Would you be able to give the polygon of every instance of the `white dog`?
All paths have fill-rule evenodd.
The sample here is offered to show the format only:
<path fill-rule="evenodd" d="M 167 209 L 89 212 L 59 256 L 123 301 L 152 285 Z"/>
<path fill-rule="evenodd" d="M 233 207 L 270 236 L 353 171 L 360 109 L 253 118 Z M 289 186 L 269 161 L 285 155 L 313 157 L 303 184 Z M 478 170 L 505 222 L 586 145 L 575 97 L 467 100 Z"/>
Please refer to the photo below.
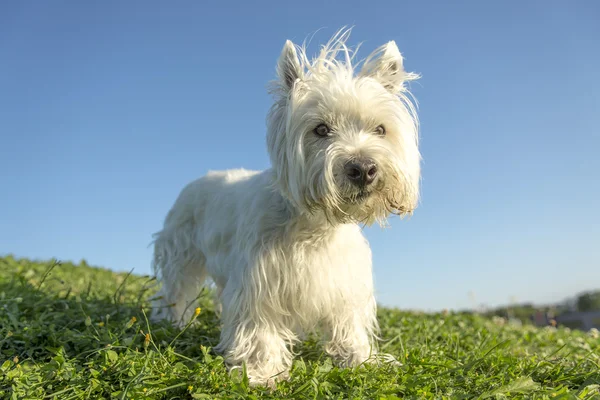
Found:
<path fill-rule="evenodd" d="M 346 43 L 350 31 L 336 34 L 313 61 L 307 58 L 305 48 L 286 42 L 277 65 L 278 79 L 273 87 L 274 103 L 268 115 L 267 142 L 272 168 L 262 171 L 232 170 L 210 173 L 185 187 L 167 216 L 162 230 L 155 235 L 154 271 L 162 282 L 156 317 L 187 323 L 195 309 L 188 306 L 197 296 L 204 280 L 210 277 L 216 285 L 223 326 L 220 341 L 214 350 L 221 352 L 230 368 L 246 364 L 248 377 L 253 384 L 272 384 L 275 377 L 286 377 L 292 362 L 292 346 L 306 332 L 321 332 L 326 340 L 325 349 L 340 366 L 355 366 L 372 359 L 375 352 L 377 325 L 370 250 L 359 225 L 385 222 L 390 213 L 404 215 L 412 212 L 418 202 L 420 171 L 417 116 L 405 84 L 418 76 L 404 71 L 402 57 L 395 43 L 390 41 L 367 58 L 359 70 Z"/>

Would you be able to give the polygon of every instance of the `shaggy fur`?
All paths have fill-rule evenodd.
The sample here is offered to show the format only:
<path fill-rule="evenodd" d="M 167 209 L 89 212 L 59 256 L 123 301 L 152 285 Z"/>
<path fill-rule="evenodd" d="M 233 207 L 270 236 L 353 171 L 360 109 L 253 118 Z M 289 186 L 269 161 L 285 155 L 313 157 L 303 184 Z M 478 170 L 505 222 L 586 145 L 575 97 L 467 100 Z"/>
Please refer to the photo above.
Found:
<path fill-rule="evenodd" d="M 186 324 L 194 310 L 188 304 L 196 298 L 205 279 L 210 277 L 216 285 L 223 327 L 220 342 L 215 350 L 222 353 L 230 367 L 238 367 L 245 363 L 250 381 L 255 384 L 270 384 L 275 377 L 286 377 L 292 362 L 291 346 L 305 333 L 319 331 L 325 339 L 325 349 L 341 366 L 356 366 L 372 358 L 376 351 L 377 326 L 370 249 L 361 232 L 360 224 L 384 223 L 390 214 L 404 215 L 412 212 L 418 201 L 420 172 L 417 119 L 405 83 L 418 77 L 404 71 L 402 55 L 393 41 L 383 46 L 361 63 L 356 63 L 345 43 L 350 31 L 343 31 L 336 35 L 313 60 L 308 60 L 304 48 L 286 42 L 277 65 L 278 79 L 273 86 L 274 103 L 267 119 L 267 143 L 272 167 L 264 171 L 231 170 L 210 173 L 185 187 L 167 216 L 162 230 L 155 235 L 154 271 L 163 283 L 156 306 L 155 318 L 166 318 Z M 364 171 L 355 165 L 369 165 Z"/>

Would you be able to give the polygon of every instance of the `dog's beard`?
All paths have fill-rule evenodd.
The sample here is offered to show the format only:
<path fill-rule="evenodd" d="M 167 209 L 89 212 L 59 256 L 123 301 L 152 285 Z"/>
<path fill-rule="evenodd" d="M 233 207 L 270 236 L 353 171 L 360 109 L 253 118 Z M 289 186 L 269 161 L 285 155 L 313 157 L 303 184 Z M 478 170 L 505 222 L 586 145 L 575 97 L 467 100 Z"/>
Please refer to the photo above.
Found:
<path fill-rule="evenodd" d="M 354 205 L 355 204 L 360 204 L 367 201 L 368 199 L 373 193 L 371 190 L 364 189 L 360 189 L 356 192 L 351 194 L 344 197 L 344 202 L 348 204 Z"/>
<path fill-rule="evenodd" d="M 387 225 L 387 219 L 391 214 L 402 215 L 411 212 L 403 204 L 406 196 L 403 189 L 407 186 L 398 178 L 389 177 L 385 180 L 380 178 L 373 186 L 359 187 L 353 185 L 342 178 L 338 178 L 335 186 L 325 189 L 327 185 L 323 184 L 319 199 L 314 197 L 310 208 L 320 210 L 326 214 L 328 220 L 340 223 L 356 223 L 370 225 L 374 223 L 378 223 L 383 226 Z"/>

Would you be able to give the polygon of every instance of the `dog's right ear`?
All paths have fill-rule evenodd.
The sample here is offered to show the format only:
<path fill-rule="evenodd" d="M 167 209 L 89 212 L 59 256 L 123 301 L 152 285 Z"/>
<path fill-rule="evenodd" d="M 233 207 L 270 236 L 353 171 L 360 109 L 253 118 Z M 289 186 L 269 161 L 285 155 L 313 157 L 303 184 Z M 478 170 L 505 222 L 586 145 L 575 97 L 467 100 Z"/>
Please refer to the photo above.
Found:
<path fill-rule="evenodd" d="M 289 40 L 287 40 L 279 58 L 277 66 L 277 72 L 282 88 L 289 92 L 293 88 L 294 84 L 297 80 L 302 78 L 303 73 L 294 44 Z"/>
<path fill-rule="evenodd" d="M 405 86 L 406 82 L 418 79 L 420 75 L 406 72 L 403 65 L 403 58 L 395 42 L 390 41 L 373 52 L 366 60 L 360 73 L 361 76 L 368 76 L 373 78 L 380 82 L 387 90 L 394 94 L 401 92 L 406 90 Z"/>

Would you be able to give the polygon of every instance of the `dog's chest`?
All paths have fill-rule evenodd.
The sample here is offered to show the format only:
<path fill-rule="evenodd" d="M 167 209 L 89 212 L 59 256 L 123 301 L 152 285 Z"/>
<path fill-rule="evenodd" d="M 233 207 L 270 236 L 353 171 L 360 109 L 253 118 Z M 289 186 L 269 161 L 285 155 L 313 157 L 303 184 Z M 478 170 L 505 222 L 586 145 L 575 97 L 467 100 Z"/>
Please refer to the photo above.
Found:
<path fill-rule="evenodd" d="M 310 233 L 309 231 L 298 232 L 296 237 L 281 242 L 280 254 L 284 257 L 279 266 L 273 266 L 278 269 L 277 277 L 278 293 L 283 303 L 288 305 L 291 312 L 299 312 L 319 318 L 325 313 L 335 312 L 335 308 L 344 307 L 344 303 L 352 302 L 354 293 L 368 291 L 372 282 L 370 252 L 369 248 L 360 231 L 354 226 L 342 226 L 335 230 Z"/>

